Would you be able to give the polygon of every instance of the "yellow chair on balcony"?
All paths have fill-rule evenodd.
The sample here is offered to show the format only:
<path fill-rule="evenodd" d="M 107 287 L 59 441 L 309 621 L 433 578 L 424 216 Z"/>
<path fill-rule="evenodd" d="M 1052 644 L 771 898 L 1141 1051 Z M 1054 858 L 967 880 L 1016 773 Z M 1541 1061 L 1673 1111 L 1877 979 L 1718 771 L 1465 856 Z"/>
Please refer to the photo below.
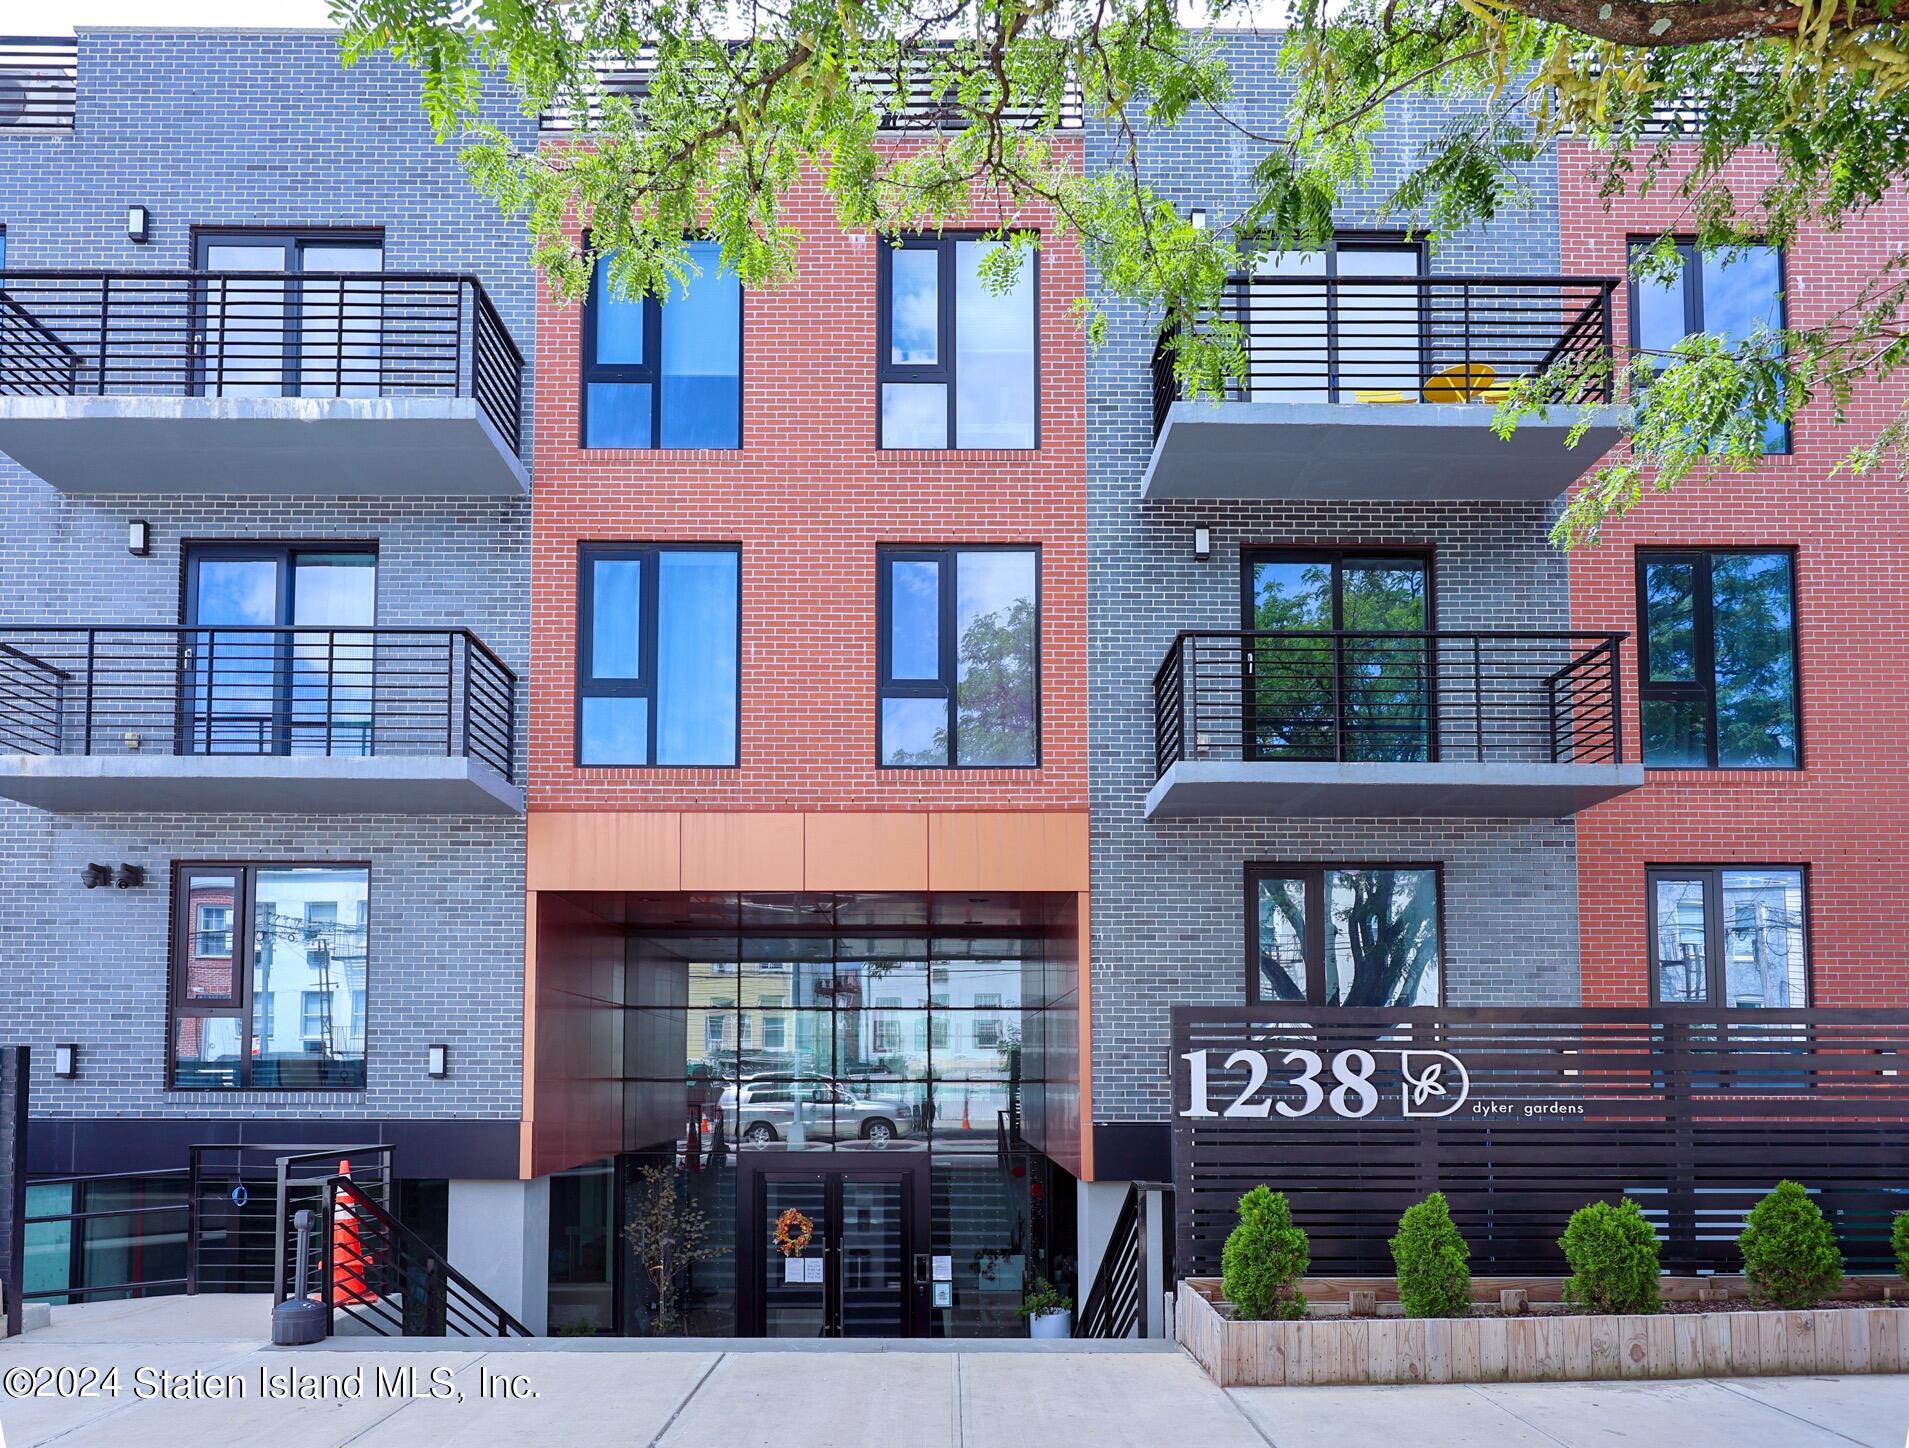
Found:
<path fill-rule="evenodd" d="M 1498 382 L 1494 367 L 1482 362 L 1457 364 L 1433 375 L 1426 381 L 1423 391 L 1424 400 L 1429 403 L 1499 402 L 1508 394 L 1509 384 Z"/>
<path fill-rule="evenodd" d="M 1404 404 L 1415 400 L 1403 391 L 1391 389 L 1354 389 L 1354 400 L 1359 403 Z"/>

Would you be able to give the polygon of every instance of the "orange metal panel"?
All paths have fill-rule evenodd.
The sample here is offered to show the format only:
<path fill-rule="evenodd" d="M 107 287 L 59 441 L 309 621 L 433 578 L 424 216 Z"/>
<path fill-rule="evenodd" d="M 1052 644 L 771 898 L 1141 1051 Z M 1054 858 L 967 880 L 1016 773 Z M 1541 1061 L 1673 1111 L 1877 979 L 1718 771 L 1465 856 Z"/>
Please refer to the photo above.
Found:
<path fill-rule="evenodd" d="M 804 888 L 813 891 L 924 890 L 929 879 L 928 815 L 901 812 L 851 813 L 813 813 L 806 816 Z"/>
<path fill-rule="evenodd" d="M 681 889 L 687 891 L 800 891 L 803 887 L 803 816 L 796 813 L 752 812 L 686 813 L 681 816 Z"/>
<path fill-rule="evenodd" d="M 1089 888 L 1088 820 L 1085 812 L 1028 812 L 944 812 L 928 816 L 929 888 L 938 891 L 997 891 L 1083 892 Z"/>
<path fill-rule="evenodd" d="M 674 812 L 631 812 L 531 811 L 527 824 L 527 881 L 529 890 L 609 890 L 674 891 L 684 887 L 681 882 L 681 816 Z"/>

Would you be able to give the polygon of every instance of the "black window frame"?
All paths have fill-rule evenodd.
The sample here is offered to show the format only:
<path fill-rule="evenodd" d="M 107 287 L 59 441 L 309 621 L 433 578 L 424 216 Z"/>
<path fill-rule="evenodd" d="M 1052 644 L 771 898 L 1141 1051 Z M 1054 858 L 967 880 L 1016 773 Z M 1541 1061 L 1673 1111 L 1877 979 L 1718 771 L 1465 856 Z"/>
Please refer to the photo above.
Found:
<path fill-rule="evenodd" d="M 955 265 L 959 243 L 991 239 L 979 231 L 951 231 L 939 234 L 914 233 L 882 238 L 878 246 L 875 405 L 876 448 L 887 452 L 1034 452 L 1042 449 L 1042 352 L 1040 246 L 1031 248 L 1025 260 L 1032 288 L 1033 402 L 1033 436 L 1029 447 L 961 447 L 958 441 L 956 351 L 958 336 Z M 893 260 L 896 250 L 936 250 L 937 254 L 937 361 L 932 364 L 899 364 L 892 361 Z M 945 384 L 946 441 L 942 448 L 890 446 L 883 439 L 882 396 L 886 384 Z"/>
<path fill-rule="evenodd" d="M 874 753 L 877 768 L 887 770 L 1039 770 L 1043 763 L 1043 739 L 1044 557 L 1040 543 L 995 543 L 989 544 L 881 545 L 877 549 L 876 590 L 876 693 L 874 713 Z M 958 709 L 955 697 L 959 656 L 957 623 L 959 554 L 960 553 L 1032 553 L 1034 562 L 1034 749 L 1032 762 L 1024 764 L 964 764 L 960 762 Z M 892 594 L 891 562 L 934 561 L 942 571 L 943 584 L 939 601 L 938 675 L 935 680 L 897 679 L 893 676 Z M 947 764 L 887 764 L 883 758 L 881 727 L 884 702 L 890 698 L 938 698 L 947 702 L 949 758 Z"/>
<path fill-rule="evenodd" d="M 1805 766 L 1803 696 L 1798 599 L 1797 550 L 1793 545 L 1733 545 L 1717 547 L 1677 547 L 1639 546 L 1633 554 L 1639 691 L 1639 758 L 1647 769 L 1702 769 L 1728 772 L 1751 770 L 1801 771 Z M 1790 656 L 1796 757 L 1791 764 L 1721 764 L 1716 706 L 1715 625 L 1712 567 L 1715 557 L 1738 556 L 1783 556 L 1788 564 L 1790 592 Z M 1692 592 L 1693 669 L 1698 677 L 1692 681 L 1653 680 L 1647 566 L 1651 564 L 1688 564 L 1694 568 Z M 1647 757 L 1643 718 L 1644 704 L 1654 699 L 1699 701 L 1704 709 L 1706 764 L 1653 764 Z"/>
<path fill-rule="evenodd" d="M 1446 1005 L 1447 979 L 1444 866 L 1437 861 L 1333 861 L 1317 863 L 1254 862 L 1246 865 L 1244 890 L 1246 910 L 1245 947 L 1246 1001 L 1249 1006 L 1291 1007 L 1301 1003 L 1262 999 L 1260 992 L 1259 885 L 1266 879 L 1302 880 L 1305 890 L 1306 930 L 1302 945 L 1306 962 L 1306 1007 L 1330 1008 L 1325 998 L 1325 967 L 1327 903 L 1325 896 L 1326 877 L 1331 873 L 1360 871 L 1429 872 L 1433 875 L 1438 1007 Z M 1385 1009 L 1410 1009 L 1402 1005 Z"/>
<path fill-rule="evenodd" d="M 369 859 L 235 860 L 197 859 L 172 862 L 166 1005 L 165 1090 L 181 1092 L 254 1092 L 361 1095 L 369 1089 L 370 1031 L 369 988 L 372 966 L 374 868 Z M 297 869 L 362 870 L 366 884 L 365 940 L 366 974 L 364 1023 L 363 1082 L 357 1085 L 323 1083 L 306 1086 L 277 1082 L 263 1086 L 253 1084 L 252 1019 L 255 1006 L 254 978 L 256 883 L 260 872 Z M 197 938 L 188 878 L 222 873 L 234 877 L 230 950 L 229 958 L 233 991 L 226 996 L 189 1001 L 185 994 L 187 945 Z M 234 1019 L 239 1023 L 241 1047 L 237 1063 L 238 1081 L 234 1085 L 182 1082 L 178 1076 L 177 1027 L 180 1020 L 189 1019 Z"/>
<path fill-rule="evenodd" d="M 1695 1006 L 1708 1010 L 1750 1009 L 1731 1005 L 1724 996 L 1728 965 L 1724 955 L 1728 927 L 1722 912 L 1722 878 L 1727 872 L 1790 872 L 1798 875 L 1802 896 L 1802 929 L 1804 1002 L 1786 1009 L 1809 1009 L 1815 998 L 1813 959 L 1814 933 L 1811 912 L 1812 889 L 1809 866 L 1793 863 L 1737 863 L 1694 865 L 1647 865 L 1645 872 L 1646 965 L 1650 1003 L 1654 1006 Z M 1657 953 L 1659 934 L 1657 891 L 1658 881 L 1702 879 L 1706 955 L 1704 972 L 1707 998 L 1703 1003 L 1663 1001 Z"/>
<path fill-rule="evenodd" d="M 1685 337 L 1708 331 L 1704 322 L 1702 257 L 1693 236 L 1678 234 L 1671 238 L 1682 268 Z M 1629 349 L 1633 358 L 1643 352 L 1638 301 L 1637 259 L 1654 248 L 1660 238 L 1650 235 L 1632 235 L 1627 239 L 1626 280 Z M 1788 328 L 1788 288 L 1787 249 L 1765 241 L 1753 241 L 1751 245 L 1766 247 L 1774 253 L 1776 259 L 1778 328 Z M 1765 449 L 1764 456 L 1789 456 L 1794 454 L 1794 419 L 1784 420 L 1781 447 Z"/>
<path fill-rule="evenodd" d="M 738 281 L 736 444 L 732 447 L 665 447 L 661 440 L 663 415 L 663 376 L 661 368 L 663 302 L 652 294 L 643 297 L 643 364 L 601 364 L 596 361 L 596 339 L 601 287 L 607 284 L 607 255 L 594 256 L 589 287 L 582 305 L 578 387 L 578 449 L 590 452 L 740 452 L 746 444 L 745 424 L 747 292 Z M 623 444 L 593 446 L 589 441 L 589 394 L 592 383 L 624 383 L 650 386 L 650 442 L 646 447 Z M 583 246 L 587 255 L 590 247 L 590 233 L 584 232 Z"/>
<path fill-rule="evenodd" d="M 742 544 L 715 542 L 618 543 L 580 542 L 577 546 L 577 633 L 574 660 L 573 738 L 572 768 L 581 769 L 739 769 L 742 752 Z M 657 740 L 656 655 L 659 624 L 660 569 L 657 562 L 662 553 L 725 552 L 735 556 L 737 564 L 735 755 L 727 764 L 659 764 L 655 762 Z M 604 560 L 636 560 L 643 564 L 639 602 L 638 679 L 595 679 L 593 652 L 595 597 L 594 562 Z M 583 704 L 586 697 L 644 698 L 649 704 L 645 762 L 587 763 L 583 761 Z"/>

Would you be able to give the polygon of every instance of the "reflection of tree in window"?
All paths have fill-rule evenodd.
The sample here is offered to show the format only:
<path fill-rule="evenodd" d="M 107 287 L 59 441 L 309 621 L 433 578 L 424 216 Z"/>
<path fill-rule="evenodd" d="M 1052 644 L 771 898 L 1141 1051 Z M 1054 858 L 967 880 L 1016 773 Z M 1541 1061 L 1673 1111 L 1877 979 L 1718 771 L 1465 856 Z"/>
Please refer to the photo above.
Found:
<path fill-rule="evenodd" d="M 1368 871 L 1333 872 L 1330 917 L 1331 936 L 1326 960 L 1328 1003 L 1352 1006 L 1436 1003 L 1437 943 L 1435 905 L 1428 871 Z M 1430 1000 L 1423 999 L 1430 984 Z"/>

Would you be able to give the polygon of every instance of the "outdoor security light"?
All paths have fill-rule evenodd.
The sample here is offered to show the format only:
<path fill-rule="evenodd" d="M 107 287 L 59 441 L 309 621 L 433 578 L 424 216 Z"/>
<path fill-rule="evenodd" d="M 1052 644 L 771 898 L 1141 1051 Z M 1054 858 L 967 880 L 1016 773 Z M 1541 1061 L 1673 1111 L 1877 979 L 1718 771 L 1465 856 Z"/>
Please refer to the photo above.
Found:
<path fill-rule="evenodd" d="M 73 1044 L 59 1044 L 54 1047 L 53 1075 L 58 1078 L 71 1079 L 77 1076 L 77 1046 Z"/>
<path fill-rule="evenodd" d="M 149 211 L 144 205 L 129 205 L 127 215 L 127 233 L 130 240 L 136 243 L 146 243 L 149 238 Z"/>
<path fill-rule="evenodd" d="M 119 867 L 114 882 L 118 889 L 127 889 L 143 885 L 146 877 L 144 867 L 129 863 L 122 862 Z"/>
<path fill-rule="evenodd" d="M 127 543 L 129 553 L 135 556 L 147 556 L 150 552 L 150 524 L 144 520 L 134 520 L 129 523 Z"/>
<path fill-rule="evenodd" d="M 433 1078 L 445 1078 L 448 1073 L 448 1053 L 447 1046 L 440 1044 L 433 1044 L 428 1047 L 428 1075 Z"/>
<path fill-rule="evenodd" d="M 1194 207 L 1189 210 L 1188 216 L 1190 222 L 1195 229 L 1205 230 L 1207 222 L 1207 214 L 1204 208 Z"/>
<path fill-rule="evenodd" d="M 1210 529 L 1206 527 L 1196 527 L 1194 531 L 1194 556 L 1197 561 L 1203 562 L 1208 561 L 1211 555 L 1211 536 Z"/>
<path fill-rule="evenodd" d="M 110 865 L 98 863 L 89 863 L 84 868 L 82 878 L 86 888 L 91 889 L 103 887 L 113 883 L 114 871 Z"/>

